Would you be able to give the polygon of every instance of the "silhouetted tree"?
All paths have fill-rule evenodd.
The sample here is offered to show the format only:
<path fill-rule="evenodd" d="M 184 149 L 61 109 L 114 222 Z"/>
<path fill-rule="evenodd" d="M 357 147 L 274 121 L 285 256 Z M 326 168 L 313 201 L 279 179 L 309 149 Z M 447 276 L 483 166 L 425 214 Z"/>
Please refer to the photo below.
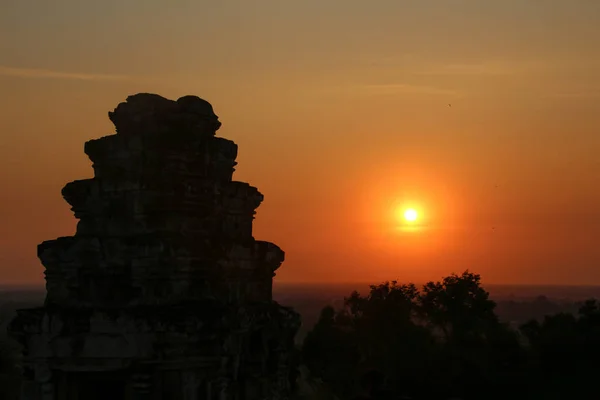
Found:
<path fill-rule="evenodd" d="M 348 396 L 354 384 L 355 369 L 359 359 L 359 355 L 354 335 L 347 331 L 347 322 L 343 313 L 338 313 L 331 307 L 327 307 L 322 310 L 321 315 L 313 330 L 307 334 L 302 347 L 302 353 L 303 361 L 310 371 L 311 375 L 318 377 L 331 386 L 334 392 Z"/>
<path fill-rule="evenodd" d="M 520 346 L 516 333 L 500 322 L 495 312 L 496 303 L 489 298 L 489 294 L 481 285 L 480 275 L 465 271 L 461 275 L 453 274 L 445 278 L 440 282 L 430 282 L 423 286 L 419 299 L 422 317 L 440 338 L 442 343 L 437 354 L 439 362 L 435 365 L 444 365 L 443 369 L 433 375 L 437 378 L 436 385 L 445 388 L 454 395 L 470 398 L 477 398 L 482 394 L 478 391 L 484 388 L 493 389 L 493 393 L 487 396 L 503 396 L 510 388 L 505 379 L 510 375 L 517 386 L 515 379 L 519 374 L 525 360 L 525 356 Z"/>
<path fill-rule="evenodd" d="M 419 297 L 421 311 L 423 315 L 433 328 L 441 332 L 446 342 L 455 343 L 469 343 L 484 340 L 487 332 L 491 329 L 495 329 L 498 324 L 498 319 L 494 311 L 496 304 L 489 297 L 489 293 L 483 289 L 480 283 L 480 275 L 466 271 L 461 275 L 453 274 L 445 278 L 440 282 L 430 282 L 425 285 Z"/>
<path fill-rule="evenodd" d="M 600 354 L 600 305 L 595 299 L 582 303 L 577 315 L 561 312 L 546 316 L 541 321 L 531 320 L 516 330 L 501 322 L 495 312 L 496 305 L 482 285 L 480 275 L 466 271 L 460 275 L 452 274 L 437 282 L 429 282 L 419 291 L 414 284 L 401 285 L 393 281 L 371 286 L 366 296 L 355 292 L 345 299 L 343 309 L 324 308 L 313 330 L 307 335 L 302 352 L 304 362 L 311 372 L 330 386 L 340 399 L 353 398 L 357 399 L 398 398 L 403 394 L 415 399 L 446 399 L 452 396 L 463 399 L 547 399 L 594 398 L 595 377 L 600 370 L 597 365 Z M 363 382 L 360 386 L 352 382 Z"/>
<path fill-rule="evenodd" d="M 600 369 L 597 364 L 600 356 L 600 310 L 595 299 L 585 301 L 576 315 L 565 313 L 559 313 L 545 317 L 542 322 L 532 320 L 519 327 L 528 340 L 532 367 L 531 376 L 548 394 L 563 398 L 569 397 L 590 398 L 594 397 L 585 397 L 596 391 L 595 379 Z"/>
<path fill-rule="evenodd" d="M 310 335 L 312 341 L 318 335 L 325 341 L 324 328 L 331 327 L 357 346 L 360 364 L 356 367 L 371 366 L 380 371 L 397 394 L 424 395 L 448 394 L 463 395 L 479 386 L 492 383 L 492 374 L 501 372 L 501 367 L 492 372 L 491 360 L 508 369 L 519 361 L 517 337 L 499 323 L 494 311 L 495 304 L 480 284 L 480 276 L 467 271 L 460 276 L 454 274 L 437 283 L 429 282 L 419 291 L 414 284 L 400 285 L 394 281 L 372 286 L 365 297 L 354 291 L 345 301 L 345 308 L 337 312 L 331 308 L 325 309 L 318 324 Z M 335 350 L 322 348 L 318 355 L 323 361 Z M 490 350 L 489 346 L 495 346 L 499 351 Z"/>
<path fill-rule="evenodd" d="M 432 336 L 426 327 L 417 324 L 419 308 L 417 302 L 419 292 L 414 284 L 399 285 L 396 281 L 370 286 L 370 291 L 366 296 L 362 296 L 357 292 L 353 292 L 345 301 L 345 311 L 350 316 L 351 330 L 356 334 L 361 357 L 361 365 L 375 366 L 395 387 L 399 391 L 412 392 L 423 384 L 425 370 L 430 361 L 430 354 L 434 344 Z"/>

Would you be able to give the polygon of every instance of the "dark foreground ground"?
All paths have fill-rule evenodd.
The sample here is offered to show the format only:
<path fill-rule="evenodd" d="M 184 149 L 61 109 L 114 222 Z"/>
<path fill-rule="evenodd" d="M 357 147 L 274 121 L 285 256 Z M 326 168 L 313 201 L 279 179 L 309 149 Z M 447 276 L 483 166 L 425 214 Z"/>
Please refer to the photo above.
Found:
<path fill-rule="evenodd" d="M 561 313 L 576 313 L 584 299 L 600 298 L 600 287 L 546 286 L 525 286 L 485 285 L 491 296 L 497 304 L 495 312 L 502 321 L 509 322 L 514 328 L 531 319 L 541 319 L 545 316 Z M 281 304 L 292 307 L 301 314 L 303 323 L 297 337 L 299 346 L 317 321 L 322 309 L 329 304 L 337 308 L 343 304 L 344 298 L 354 290 L 364 293 L 368 291 L 369 285 L 345 284 L 279 284 L 274 286 L 274 297 Z M 45 292 L 42 287 L 0 287 L 0 348 L 0 352 L 19 353 L 19 349 L 6 337 L 6 326 L 14 316 L 17 309 L 37 306 L 43 303 Z M 11 365 L 0 365 L 0 399 L 18 399 L 14 376 L 19 371 Z M 316 399 L 321 398 L 317 393 L 319 385 L 306 379 L 300 385 L 305 386 L 304 391 L 312 393 L 307 399 Z M 0 359 L 9 360 L 13 357 L 4 357 L 0 355 Z M 326 395 L 322 398 L 332 398 Z"/>

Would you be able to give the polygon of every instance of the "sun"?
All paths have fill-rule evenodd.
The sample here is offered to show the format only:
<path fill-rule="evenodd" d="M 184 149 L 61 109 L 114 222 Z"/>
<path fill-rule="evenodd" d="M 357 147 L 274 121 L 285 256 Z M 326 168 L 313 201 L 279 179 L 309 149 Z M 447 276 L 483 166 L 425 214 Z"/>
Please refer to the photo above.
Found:
<path fill-rule="evenodd" d="M 411 208 L 406 210 L 405 210 L 403 215 L 405 220 L 411 222 L 413 222 L 417 220 L 418 219 L 418 215 L 417 211 Z"/>
<path fill-rule="evenodd" d="M 424 220 L 424 216 L 422 213 L 422 208 L 416 205 L 410 204 L 402 204 L 404 205 L 399 205 L 395 208 L 394 213 L 395 219 L 398 224 L 397 228 L 408 229 L 413 229 L 419 227 L 423 224 Z"/>

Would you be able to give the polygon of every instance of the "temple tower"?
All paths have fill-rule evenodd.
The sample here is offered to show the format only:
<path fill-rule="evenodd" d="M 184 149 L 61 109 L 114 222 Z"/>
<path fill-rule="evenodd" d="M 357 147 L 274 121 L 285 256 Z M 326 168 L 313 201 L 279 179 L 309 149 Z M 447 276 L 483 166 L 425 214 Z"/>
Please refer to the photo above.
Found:
<path fill-rule="evenodd" d="M 43 308 L 20 310 L 9 330 L 24 346 L 25 382 L 23 388 L 24 400 L 165 399 L 182 400 L 287 399 L 289 395 L 290 356 L 299 322 L 299 314 L 272 301 L 272 278 L 284 259 L 284 252 L 274 244 L 253 239 L 252 226 L 255 213 L 264 196 L 249 184 L 232 180 L 237 152 L 236 143 L 214 136 L 221 124 L 209 103 L 192 95 L 173 101 L 154 94 L 136 94 L 108 113 L 117 133 L 85 143 L 85 152 L 93 163 L 94 178 L 69 182 L 61 192 L 79 221 L 75 235 L 47 241 L 38 246 L 38 255 L 45 268 L 47 295 Z"/>

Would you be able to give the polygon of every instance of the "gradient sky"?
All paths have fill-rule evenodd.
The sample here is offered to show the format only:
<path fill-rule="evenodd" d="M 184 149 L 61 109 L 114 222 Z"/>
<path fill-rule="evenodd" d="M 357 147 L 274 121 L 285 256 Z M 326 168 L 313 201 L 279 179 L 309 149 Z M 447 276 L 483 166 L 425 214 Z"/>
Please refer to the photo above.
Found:
<path fill-rule="evenodd" d="M 233 0 L 211 1 L 187 0 L 0 0 L 0 282 L 5 283 L 42 283 L 42 268 L 36 257 L 36 246 L 40 241 L 73 234 L 76 222 L 59 192 L 68 181 L 92 176 L 91 164 L 83 152 L 83 142 L 114 132 L 106 113 L 132 93 L 153 92 L 172 98 L 195 93 L 211 102 L 224 125 L 218 135 L 234 140 L 240 146 L 236 179 L 251 182 L 266 196 L 255 221 L 255 238 L 277 242 L 287 253 L 278 281 L 378 281 L 389 279 L 424 281 L 469 268 L 482 274 L 485 283 L 600 284 L 600 1 L 594 0 L 334 0 Z M 398 230 L 393 208 L 416 203 L 422 212 L 426 228 L 413 231 Z"/>

